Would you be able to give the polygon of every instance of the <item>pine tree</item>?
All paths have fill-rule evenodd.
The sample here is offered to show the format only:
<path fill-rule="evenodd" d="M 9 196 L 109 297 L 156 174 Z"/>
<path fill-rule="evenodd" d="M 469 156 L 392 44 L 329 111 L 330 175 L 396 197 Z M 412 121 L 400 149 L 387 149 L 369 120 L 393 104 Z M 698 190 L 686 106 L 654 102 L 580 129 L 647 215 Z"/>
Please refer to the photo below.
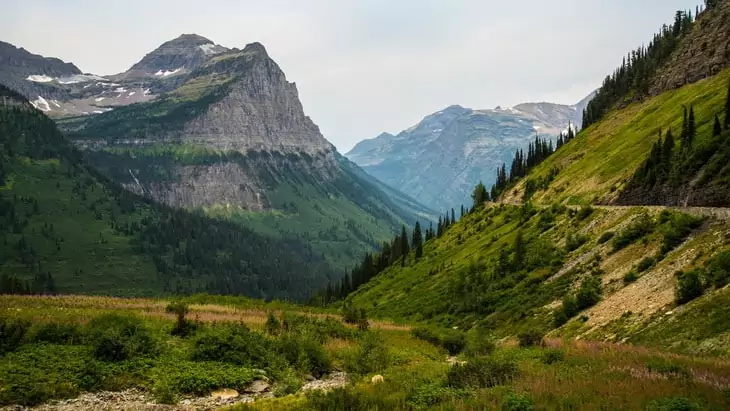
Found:
<path fill-rule="evenodd" d="M 687 131 L 687 142 L 688 148 L 692 146 L 692 143 L 696 134 L 695 117 L 693 107 L 694 106 L 690 106 Z"/>
<path fill-rule="evenodd" d="M 406 260 L 407 260 L 410 249 L 407 235 L 405 225 L 403 225 L 402 228 L 401 235 L 400 240 L 401 238 L 401 250 L 403 258 L 402 261 L 402 266 L 405 266 Z"/>
<path fill-rule="evenodd" d="M 668 130 L 665 139 L 664 144 L 662 148 L 662 160 L 664 163 L 669 164 L 673 153 L 674 145 L 674 139 L 671 130 Z"/>
<path fill-rule="evenodd" d="M 718 137 L 722 132 L 722 127 L 718 116 L 716 114 L 714 118 L 713 133 L 713 137 Z"/>
<path fill-rule="evenodd" d="M 423 252 L 422 244 L 423 246 L 423 239 L 421 231 L 420 223 L 416 222 L 414 229 L 413 235 L 412 244 L 415 249 L 415 258 L 419 260 L 422 256 Z"/>
<path fill-rule="evenodd" d="M 686 141 L 688 137 L 688 114 L 687 109 L 688 108 L 684 107 L 683 112 L 684 110 L 683 117 L 682 129 L 680 137 L 683 147 L 686 145 Z"/>
<path fill-rule="evenodd" d="M 725 130 L 730 130 L 730 81 L 728 84 L 728 88 L 725 107 L 725 115 L 724 124 Z"/>
<path fill-rule="evenodd" d="M 513 247 L 513 258 L 512 265 L 514 270 L 516 271 L 522 268 L 524 264 L 526 253 L 526 246 L 523 235 L 522 230 L 518 230 Z"/>

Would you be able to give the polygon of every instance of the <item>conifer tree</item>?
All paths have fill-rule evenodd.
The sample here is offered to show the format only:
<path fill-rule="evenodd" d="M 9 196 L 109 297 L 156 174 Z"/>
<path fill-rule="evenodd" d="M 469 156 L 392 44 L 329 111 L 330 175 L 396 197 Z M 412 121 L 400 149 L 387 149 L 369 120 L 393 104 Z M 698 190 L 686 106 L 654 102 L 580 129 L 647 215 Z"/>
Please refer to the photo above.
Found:
<path fill-rule="evenodd" d="M 722 132 L 722 127 L 719 119 L 717 115 L 716 114 L 714 118 L 713 133 L 713 137 L 718 137 Z"/>
<path fill-rule="evenodd" d="M 728 84 L 728 88 L 725 107 L 725 115 L 724 124 L 725 130 L 730 130 L 730 81 Z"/>
<path fill-rule="evenodd" d="M 696 134 L 695 116 L 694 113 L 693 106 L 690 106 L 687 131 L 687 144 L 688 148 L 692 146 L 692 143 Z"/>
<path fill-rule="evenodd" d="M 451 221 L 453 225 L 456 221 L 457 221 L 455 217 L 455 211 L 453 207 L 451 210 Z"/>
<path fill-rule="evenodd" d="M 415 258 L 420 259 L 423 253 L 423 248 L 422 250 L 423 243 L 423 239 L 421 231 L 420 223 L 417 221 L 415 225 L 413 235 L 412 244 L 415 249 Z"/>
<path fill-rule="evenodd" d="M 401 250 L 403 258 L 402 261 L 402 266 L 405 266 L 406 260 L 407 260 L 410 249 L 407 235 L 405 225 L 402 225 L 401 238 Z"/>
<path fill-rule="evenodd" d="M 670 161 L 673 153 L 674 145 L 674 139 L 670 128 L 667 132 L 662 150 L 662 161 L 668 164 Z"/>

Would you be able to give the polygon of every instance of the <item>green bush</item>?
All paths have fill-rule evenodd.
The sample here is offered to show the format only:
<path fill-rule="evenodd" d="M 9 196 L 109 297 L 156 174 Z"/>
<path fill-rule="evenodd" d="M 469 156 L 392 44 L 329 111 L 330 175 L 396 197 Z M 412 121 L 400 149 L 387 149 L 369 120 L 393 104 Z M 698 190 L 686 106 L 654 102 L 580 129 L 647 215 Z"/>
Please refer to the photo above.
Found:
<path fill-rule="evenodd" d="M 19 347 L 31 326 L 30 322 L 25 320 L 5 318 L 6 317 L 0 317 L 0 355 L 13 351 Z"/>
<path fill-rule="evenodd" d="M 418 326 L 411 329 L 411 333 L 413 337 L 427 342 L 433 345 L 440 346 L 442 341 L 435 331 L 431 328 L 422 326 Z"/>
<path fill-rule="evenodd" d="M 588 276 L 581 284 L 576 295 L 577 308 L 580 311 L 591 307 L 600 301 L 601 295 L 601 287 L 600 280 L 592 276 Z"/>
<path fill-rule="evenodd" d="M 661 230 L 662 236 L 662 245 L 660 251 L 660 255 L 666 254 L 681 244 L 689 235 L 694 230 L 701 226 L 704 221 L 704 218 L 678 213 L 672 213 L 665 210 L 660 216 L 660 220 L 663 224 Z"/>
<path fill-rule="evenodd" d="M 456 388 L 486 388 L 505 384 L 517 377 L 518 373 L 517 365 L 515 362 L 489 357 L 476 357 L 471 359 L 467 363 L 461 364 L 456 364 L 450 368 L 447 377 L 447 385 Z"/>
<path fill-rule="evenodd" d="M 584 235 L 573 235 L 572 233 L 567 236 L 566 240 L 566 244 L 565 246 L 566 252 L 571 252 L 579 248 L 586 243 L 590 239 Z"/>
<path fill-rule="evenodd" d="M 555 363 L 562 362 L 564 359 L 564 352 L 558 349 L 550 349 L 543 352 L 542 358 L 542 362 L 546 364 L 551 365 Z"/>
<path fill-rule="evenodd" d="M 430 343 L 444 349 L 451 355 L 456 355 L 463 351 L 467 344 L 466 335 L 463 331 L 445 328 L 438 329 L 420 326 L 422 327 L 416 327 L 411 330 L 411 334 L 416 338 Z"/>
<path fill-rule="evenodd" d="M 417 408 L 432 408 L 442 403 L 455 400 L 469 397 L 471 393 L 469 390 L 450 387 L 445 386 L 440 383 L 429 383 L 417 387 L 409 396 L 408 400 L 408 404 Z"/>
<path fill-rule="evenodd" d="M 252 331 L 243 324 L 223 324 L 208 328 L 204 333 L 197 337 L 193 344 L 191 360 L 200 361 L 225 362 L 247 367 L 258 368 L 267 368 L 282 364 L 277 360 L 276 351 L 273 343 L 260 333 Z"/>
<path fill-rule="evenodd" d="M 318 378 L 331 371 L 332 367 L 331 360 L 321 344 L 312 339 L 297 335 L 291 334 L 282 337 L 278 344 L 279 344 L 278 352 L 287 360 L 287 362 L 298 370 L 305 373 L 309 373 Z"/>
<path fill-rule="evenodd" d="M 656 262 L 654 258 L 652 257 L 644 257 L 637 265 L 636 270 L 640 273 L 644 272 L 651 268 Z"/>
<path fill-rule="evenodd" d="M 345 326 L 342 322 L 332 318 L 327 318 L 321 319 L 313 316 L 301 315 L 289 312 L 283 313 L 281 324 L 281 330 L 286 333 L 294 333 L 302 335 L 306 335 L 315 339 L 320 343 L 324 343 L 333 338 L 349 339 L 354 338 L 356 332 Z"/>
<path fill-rule="evenodd" d="M 650 372 L 662 374 L 678 378 L 684 378 L 686 379 L 691 378 L 691 372 L 684 366 L 680 364 L 676 364 L 668 362 L 664 360 L 658 359 L 660 360 L 653 360 L 647 363 L 647 368 Z"/>
<path fill-rule="evenodd" d="M 82 344 L 84 336 L 79 326 L 74 323 L 45 323 L 32 328 L 29 334 L 29 341 L 34 342 L 42 342 L 62 345 L 67 344 L 71 345 L 76 344 Z"/>
<path fill-rule="evenodd" d="M 471 330 L 467 334 L 467 342 L 465 350 L 466 354 L 470 356 L 484 356 L 492 354 L 496 348 L 496 344 L 492 336 L 487 331 L 482 328 L 476 328 Z"/>
<path fill-rule="evenodd" d="M 178 361 L 160 364 L 151 372 L 155 383 L 154 390 L 156 395 L 161 394 L 166 396 L 171 393 L 175 398 L 177 394 L 189 394 L 199 396 L 209 395 L 214 389 L 229 388 L 241 391 L 257 378 L 257 373 L 251 369 L 237 366 L 229 363 L 213 362 Z"/>
<path fill-rule="evenodd" d="M 673 398 L 667 398 L 654 401 L 647 406 L 647 411 L 698 411 L 702 408 L 697 404 L 686 398 L 680 397 L 675 397 Z"/>
<path fill-rule="evenodd" d="M 533 411 L 533 402 L 527 395 L 521 394 L 512 393 L 507 396 L 502 404 L 501 409 L 503 411 Z"/>
<path fill-rule="evenodd" d="M 273 312 L 269 311 L 267 316 L 267 320 L 265 324 L 265 329 L 268 334 L 274 336 L 278 335 L 282 330 L 282 324 Z"/>
<path fill-rule="evenodd" d="M 294 409 L 298 411 L 310 411 L 314 410 L 331 411 L 338 411 L 342 410 L 353 411 L 392 410 L 408 409 L 405 399 L 397 396 L 381 395 L 378 390 L 370 391 L 362 390 L 355 387 L 348 387 L 344 388 L 337 388 L 328 392 L 322 391 L 313 391 L 307 394 L 306 401 Z"/>
<path fill-rule="evenodd" d="M 603 244 L 614 238 L 615 234 L 614 232 L 608 231 L 609 232 L 605 232 L 599 237 L 598 242 L 598 244 Z"/>
<path fill-rule="evenodd" d="M 705 268 L 709 282 L 716 288 L 722 288 L 730 282 L 730 251 L 723 251 L 709 260 Z"/>
<path fill-rule="evenodd" d="M 186 316 L 189 312 L 189 307 L 187 303 L 180 301 L 169 303 L 165 311 L 176 315 L 176 322 L 171 331 L 171 335 L 174 335 L 184 337 L 191 335 L 197 330 L 197 324 L 193 321 L 187 320 Z"/>
<path fill-rule="evenodd" d="M 553 324 L 555 328 L 562 326 L 566 323 L 579 312 L 578 305 L 574 296 L 567 295 L 563 298 L 561 307 L 554 312 L 553 317 Z"/>
<path fill-rule="evenodd" d="M 624 275 L 623 280 L 624 284 L 629 284 L 634 282 L 638 280 L 638 274 L 636 270 L 632 270 L 630 271 Z"/>
<path fill-rule="evenodd" d="M 94 357 L 106 361 L 121 361 L 144 356 L 152 356 L 158 353 L 157 343 L 140 318 L 115 314 L 107 314 L 92 319 L 88 326 L 88 333 L 89 343 L 93 347 Z"/>
<path fill-rule="evenodd" d="M 361 374 L 368 374 L 384 370 L 390 364 L 390 354 L 386 345 L 382 338 L 377 333 L 371 332 L 366 332 L 360 339 L 358 348 L 352 357 L 346 359 L 345 367 L 351 372 Z"/>
<path fill-rule="evenodd" d="M 591 215 L 594 211 L 593 206 L 592 208 L 589 204 L 588 206 L 585 206 L 581 207 L 576 216 L 576 218 L 580 221 L 584 220 Z"/>
<path fill-rule="evenodd" d="M 677 280 L 675 292 L 675 299 L 677 304 L 684 304 L 699 297 L 704 293 L 704 289 L 701 278 L 702 278 L 701 271 L 697 270 L 691 270 L 686 272 L 677 272 L 676 275 Z"/>
<path fill-rule="evenodd" d="M 647 214 L 642 214 L 633 222 L 619 234 L 613 238 L 612 246 L 614 252 L 622 249 L 648 235 L 654 230 L 654 223 Z"/>
<path fill-rule="evenodd" d="M 523 331 L 518 334 L 519 346 L 522 347 L 527 347 L 539 345 L 542 345 L 544 336 L 544 332 L 542 330 L 535 328 L 530 328 L 530 329 Z"/>

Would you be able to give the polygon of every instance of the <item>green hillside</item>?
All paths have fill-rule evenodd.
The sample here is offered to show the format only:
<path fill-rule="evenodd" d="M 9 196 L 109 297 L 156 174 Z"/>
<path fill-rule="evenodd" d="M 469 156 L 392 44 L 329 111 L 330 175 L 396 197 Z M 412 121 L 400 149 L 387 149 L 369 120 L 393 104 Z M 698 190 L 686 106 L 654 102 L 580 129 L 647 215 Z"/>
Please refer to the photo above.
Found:
<path fill-rule="evenodd" d="M 358 289 L 349 299 L 355 306 L 365 308 L 373 315 L 399 320 L 418 321 L 445 327 L 471 328 L 475 326 L 484 327 L 501 336 L 513 335 L 534 328 L 574 337 L 587 333 L 599 339 L 615 339 L 620 325 L 622 338 L 628 338 L 676 306 L 678 281 L 675 272 L 713 267 L 706 272 L 723 272 L 717 282 L 710 281 L 711 274 L 701 274 L 704 292 L 711 296 L 727 294 L 727 257 L 730 253 L 730 242 L 725 233 L 730 226 L 724 221 L 655 208 L 568 208 L 562 205 L 539 208 L 502 205 L 484 208 L 466 216 L 441 236 L 426 243 L 423 257 L 417 260 L 411 255 L 405 266 L 396 263 Z M 713 338 L 728 331 L 725 322 L 701 338 Z M 662 340 L 636 336 L 639 340 L 663 344 Z M 686 309 L 679 304 L 681 313 Z"/>
<path fill-rule="evenodd" d="M 3 93 L 11 97 L 13 103 L 0 108 L 0 238 L 2 292 L 51 292 L 126 295 L 151 295 L 202 292 L 243 294 L 260 298 L 283 298 L 302 299 L 325 284 L 333 274 L 317 253 L 307 245 L 294 239 L 276 239 L 259 235 L 238 225 L 154 204 L 123 189 L 86 165 L 79 154 L 65 140 L 52 121 L 9 90 L 2 88 Z"/>
<path fill-rule="evenodd" d="M 696 118 L 697 136 L 694 143 L 694 150 L 698 152 L 714 144 L 713 137 L 714 116 L 719 115 L 722 119 L 730 78 L 730 70 L 726 70 L 718 75 L 648 99 L 608 113 L 603 120 L 581 131 L 574 140 L 565 145 L 537 167 L 523 180 L 503 195 L 504 202 L 522 202 L 526 181 L 551 178 L 547 189 L 537 191 L 530 200 L 536 203 L 550 203 L 557 202 L 571 204 L 611 203 L 617 200 L 620 194 L 649 155 L 655 142 L 659 140 L 660 132 L 664 134 L 670 129 L 677 139 L 676 152 L 680 150 L 679 140 L 683 122 L 683 107 L 693 107 Z M 704 184 L 711 185 L 716 176 L 712 176 Z M 704 159 L 699 168 L 710 159 Z"/>

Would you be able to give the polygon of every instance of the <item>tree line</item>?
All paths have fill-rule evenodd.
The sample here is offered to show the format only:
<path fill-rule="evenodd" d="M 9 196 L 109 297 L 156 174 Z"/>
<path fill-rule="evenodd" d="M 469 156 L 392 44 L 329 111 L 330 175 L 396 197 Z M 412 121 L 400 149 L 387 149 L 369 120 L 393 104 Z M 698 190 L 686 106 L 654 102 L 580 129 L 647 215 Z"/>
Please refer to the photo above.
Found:
<path fill-rule="evenodd" d="M 656 71 L 670 56 L 677 47 L 682 37 L 689 32 L 694 22 L 695 17 L 701 11 L 698 7 L 694 16 L 691 11 L 676 11 L 674 23 L 670 25 L 663 25 L 659 33 L 655 34 L 648 46 L 642 46 L 630 52 L 623 60 L 621 65 L 610 75 L 605 78 L 601 87 L 583 111 L 583 118 L 582 127 L 586 128 L 602 119 L 604 115 L 633 91 L 637 94 L 644 95 L 648 93 L 651 80 Z M 714 1 L 708 1 L 706 6 L 714 8 Z"/>

